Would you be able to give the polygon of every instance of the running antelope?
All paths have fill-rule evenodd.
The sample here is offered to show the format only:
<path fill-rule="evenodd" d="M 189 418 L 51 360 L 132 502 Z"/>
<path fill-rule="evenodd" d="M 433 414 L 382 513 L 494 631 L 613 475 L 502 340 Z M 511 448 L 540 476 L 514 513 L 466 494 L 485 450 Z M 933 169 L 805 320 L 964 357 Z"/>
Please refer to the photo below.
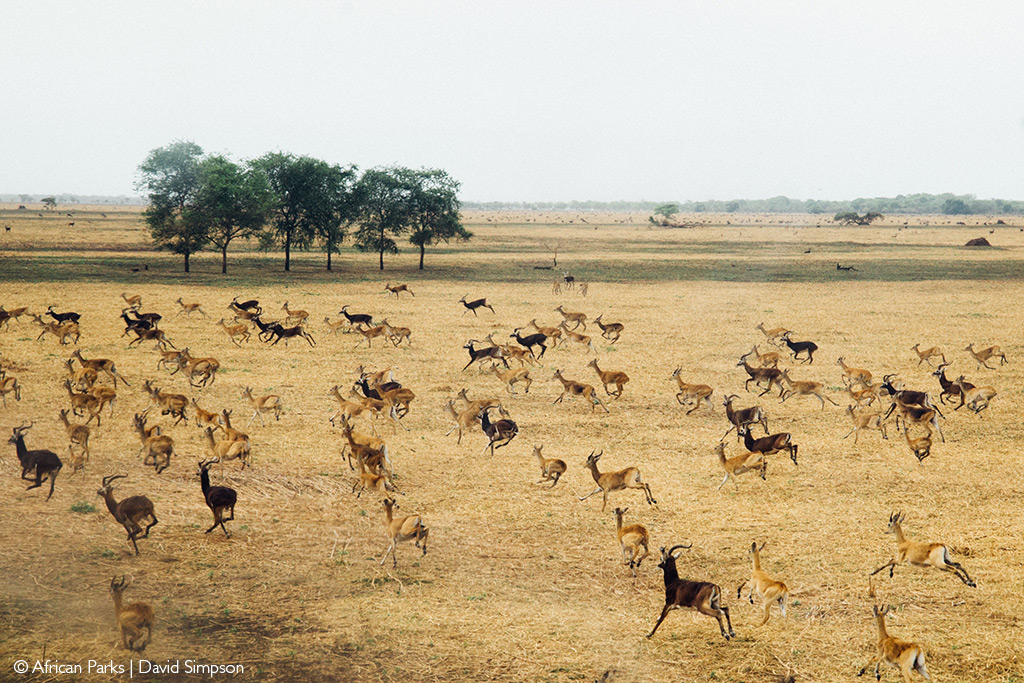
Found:
<path fill-rule="evenodd" d="M 623 563 L 629 566 L 634 577 L 643 559 L 648 556 L 649 532 L 642 524 L 623 525 L 623 518 L 628 509 L 617 508 L 612 511 L 616 519 L 617 535 L 622 554 Z"/>
<path fill-rule="evenodd" d="M 763 542 L 760 549 L 754 541 L 747 553 L 752 559 L 753 568 L 750 579 L 744 581 L 737 589 L 737 598 L 741 598 L 741 592 L 744 586 L 749 584 L 748 599 L 750 603 L 754 604 L 753 596 L 756 593 L 763 603 L 763 618 L 759 626 L 763 626 L 770 619 L 770 607 L 776 602 L 779 606 L 783 617 L 786 617 L 786 603 L 788 596 L 788 589 L 785 583 L 772 579 L 761 567 L 760 552 L 765 547 Z"/>
<path fill-rule="evenodd" d="M 898 639 L 888 634 L 885 623 L 885 615 L 891 611 L 891 605 L 880 610 L 878 606 L 873 606 L 872 611 L 878 629 L 877 654 L 859 671 L 858 676 L 863 675 L 873 663 L 876 680 L 881 680 L 880 667 L 882 661 L 900 670 L 905 683 L 909 683 L 911 680 L 910 673 L 915 670 L 927 680 L 931 680 L 926 668 L 924 649 L 918 644 Z"/>
<path fill-rule="evenodd" d="M 872 572 L 872 576 L 888 568 L 892 579 L 896 565 L 907 563 L 921 567 L 933 567 L 942 571 L 953 573 L 965 584 L 972 587 L 976 587 L 976 583 L 971 579 L 961 565 L 952 561 L 949 550 L 945 544 L 917 542 L 908 540 L 902 531 L 901 524 L 906 518 L 901 512 L 895 512 L 890 515 L 888 527 L 886 533 L 894 534 L 897 542 L 897 553 L 896 557 Z"/>
<path fill-rule="evenodd" d="M 642 481 L 640 471 L 635 467 L 629 467 L 618 471 L 601 473 L 598 469 L 598 461 L 604 452 L 595 453 L 593 450 L 586 460 L 584 465 L 591 473 L 598 486 L 595 490 L 585 496 L 579 498 L 580 501 L 584 501 L 596 493 L 603 492 L 602 513 L 606 507 L 609 492 L 630 488 L 644 491 L 647 504 L 656 504 L 649 485 Z"/>

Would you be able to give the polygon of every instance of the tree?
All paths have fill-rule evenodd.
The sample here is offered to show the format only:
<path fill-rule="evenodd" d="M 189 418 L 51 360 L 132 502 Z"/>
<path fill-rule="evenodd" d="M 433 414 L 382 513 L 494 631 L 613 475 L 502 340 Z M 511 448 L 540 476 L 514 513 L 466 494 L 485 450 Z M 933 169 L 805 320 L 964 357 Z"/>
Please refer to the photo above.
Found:
<path fill-rule="evenodd" d="M 41 199 L 41 201 L 44 205 L 44 208 L 48 210 L 53 210 L 56 206 L 57 202 L 55 197 L 49 196 Z"/>
<path fill-rule="evenodd" d="M 661 224 L 666 225 L 672 221 L 674 216 L 680 211 L 679 205 L 675 203 L 665 203 L 654 208 L 654 214 L 661 217 Z"/>
<path fill-rule="evenodd" d="M 351 206 L 351 182 L 355 172 L 354 168 L 345 169 L 314 158 L 280 153 L 271 153 L 255 161 L 254 165 L 266 174 L 274 196 L 272 231 L 265 234 L 265 241 L 279 240 L 285 251 L 285 270 L 290 271 L 291 248 L 308 248 L 318 236 L 323 242 L 328 253 L 328 261 L 345 236 L 344 227 L 354 212 Z"/>
<path fill-rule="evenodd" d="M 254 235 L 269 219 L 273 199 L 266 175 L 251 168 L 244 168 L 222 156 L 210 156 L 199 164 L 199 184 L 192 209 L 187 209 L 190 219 L 200 222 L 208 232 L 210 242 L 221 251 L 222 259 L 222 273 L 227 273 L 227 252 L 230 244 L 234 239 Z"/>
<path fill-rule="evenodd" d="M 449 176 L 445 171 L 438 169 L 424 169 L 413 173 L 416 184 L 413 196 L 413 227 L 409 241 L 420 249 L 419 269 L 424 270 L 424 260 L 425 248 L 442 242 L 448 243 L 452 239 L 467 241 L 474 235 L 462 225 L 459 213 L 461 205 L 457 196 L 460 184 Z"/>
<path fill-rule="evenodd" d="M 963 200 L 958 198 L 950 198 L 945 201 L 942 206 L 942 213 L 948 215 L 967 215 L 973 213 L 970 206 Z"/>
<path fill-rule="evenodd" d="M 884 218 L 882 214 L 875 212 L 868 212 L 862 216 L 854 212 L 843 212 L 835 214 L 833 221 L 845 225 L 856 225 L 867 226 L 876 220 Z"/>
<path fill-rule="evenodd" d="M 359 224 L 355 234 L 355 245 L 361 251 L 379 253 L 379 269 L 384 270 L 384 253 L 397 254 L 399 250 L 395 238 L 402 235 L 409 229 L 415 208 L 414 198 L 417 184 L 412 170 L 400 167 L 373 168 L 365 172 L 356 184 L 356 192 L 360 199 Z"/>
<path fill-rule="evenodd" d="M 199 187 L 200 163 L 203 152 L 202 148 L 190 141 L 176 141 L 165 147 L 152 150 L 138 169 L 140 177 L 135 187 L 148 191 L 149 204 L 143 214 L 158 249 L 167 249 L 184 257 L 184 272 L 190 272 L 190 256 L 204 247 L 209 237 L 207 225 L 197 219 L 198 215 L 191 210 L 196 193 Z"/>

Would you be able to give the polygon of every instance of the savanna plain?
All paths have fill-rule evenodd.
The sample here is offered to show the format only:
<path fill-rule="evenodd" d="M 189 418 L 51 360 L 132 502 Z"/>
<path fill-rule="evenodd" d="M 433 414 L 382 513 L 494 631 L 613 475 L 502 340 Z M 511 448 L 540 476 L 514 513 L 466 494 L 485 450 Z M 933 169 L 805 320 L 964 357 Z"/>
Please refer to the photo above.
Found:
<path fill-rule="evenodd" d="M 180 273 L 180 257 L 151 251 L 137 209 L 81 206 L 59 214 L 4 206 L 0 218 L 0 304 L 80 312 L 82 355 L 112 359 L 129 384 L 92 430 L 90 461 L 75 475 L 66 463 L 49 502 L 46 487 L 26 491 L 12 444 L 0 455 L 0 680 L 63 680 L 52 674 L 14 675 L 14 660 L 186 660 L 245 665 L 238 678 L 271 681 L 590 681 L 603 675 L 614 681 L 837 681 L 853 679 L 876 651 L 872 605 L 891 605 L 889 633 L 923 645 L 933 681 L 1024 681 L 1024 568 L 1022 382 L 1024 378 L 1024 231 L 980 216 L 959 226 L 945 217 L 890 217 L 871 227 L 839 227 L 816 216 L 694 216 L 692 229 L 654 228 L 644 215 L 469 211 L 464 218 L 475 239 L 428 250 L 424 272 L 411 251 L 387 259 L 383 275 L 373 257 L 344 250 L 327 273 L 321 252 L 299 252 L 293 272 L 283 273 L 281 256 L 240 241 L 223 276 L 215 253 L 194 257 L 192 274 Z M 332 385 L 347 393 L 360 367 L 387 369 L 416 395 L 401 429 L 377 422 L 394 464 L 400 514 L 420 514 L 429 531 L 429 551 L 399 544 L 396 568 L 379 562 L 388 545 L 381 494 L 351 492 L 356 476 L 339 452 L 344 438 L 328 419 L 336 409 Z M 943 434 L 920 464 L 896 428 L 843 439 L 852 427 L 838 358 L 938 396 L 940 384 L 909 347 L 941 346 L 949 375 L 996 388 L 997 395 L 980 415 L 940 404 Z M 252 440 L 252 469 L 230 462 L 211 468 L 212 481 L 239 493 L 230 538 L 214 529 L 195 471 L 208 450 L 202 429 L 150 413 L 174 440 L 175 457 L 161 475 L 142 463 L 132 417 L 150 405 L 143 382 L 196 399 L 207 410 L 227 409 Z M 28 422 L 27 447 L 52 449 L 68 462 L 68 438 L 57 411 L 69 407 L 64 364 L 76 347 L 46 336 L 26 316 L 0 329 L 0 363 L 23 387 L 0 411 L 2 433 Z M 469 339 L 508 340 L 515 327 L 561 322 L 557 307 L 584 312 L 596 352 L 574 344 L 552 347 L 530 370 L 533 385 L 511 396 L 493 372 L 464 367 Z M 714 450 L 728 427 L 721 401 L 731 393 L 739 406 L 762 405 L 772 432 L 789 432 L 799 447 L 798 466 L 783 454 L 769 455 L 766 480 L 749 473 L 717 490 L 723 474 Z M 821 381 L 831 402 L 746 393 L 738 357 L 751 349 L 774 350 L 755 327 L 762 322 L 819 345 L 811 365 L 780 351 L 793 379 Z M 200 389 L 158 367 L 151 341 L 128 349 L 121 293 L 142 295 L 142 310 L 162 313 L 161 327 L 176 346 L 221 362 L 214 383 Z M 672 611 L 652 639 L 646 638 L 665 602 L 659 548 L 681 544 L 679 574 L 720 585 L 738 637 L 725 641 L 713 620 L 690 610 Z M 217 324 L 235 297 L 259 300 L 269 318 L 284 318 L 283 304 L 308 311 L 315 349 L 299 338 L 270 347 L 254 337 L 237 348 Z M 464 387 L 471 398 L 500 397 L 520 432 L 491 456 L 479 426 L 457 439 L 444 403 Z M 885 527 L 896 510 L 905 512 L 904 532 L 913 540 L 944 543 L 977 583 L 973 588 L 942 571 L 904 566 L 868 577 L 897 551 Z M 136 554 L 96 493 L 104 476 L 123 473 L 114 496 L 147 495 L 160 521 Z M 751 574 L 747 548 L 763 542 L 762 565 L 790 588 L 789 613 L 760 626 L 762 606 L 737 599 L 736 587 Z M 108 588 L 122 574 L 130 581 L 124 600 L 148 602 L 155 612 L 153 639 L 142 655 L 122 649 Z M 345 306 L 412 330 L 411 344 L 356 346 L 361 335 L 327 328 Z M 596 486 L 583 460 L 602 450 L 601 471 L 637 466 L 658 504 L 631 489 L 579 501 Z M 612 509 L 627 506 L 626 522 L 648 527 L 651 553 L 635 576 L 622 562 Z M 672 373 L 677 367 L 685 381 L 713 386 L 713 406 L 685 414 Z M 596 387 L 608 413 L 577 398 L 554 404 L 561 391 L 553 371 Z M 284 399 L 280 420 L 253 421 L 244 388 Z M 545 457 L 563 459 L 569 468 L 557 485 L 542 484 L 533 446 L 542 444 Z M 621 399 L 608 397 L 589 362 L 596 356 L 601 368 L 629 374 Z M 1009 363 L 980 369 L 964 347 L 1000 345 Z M 591 321 L 598 315 L 626 326 L 619 342 L 611 343 Z M 495 312 L 466 313 L 461 296 L 487 298 Z M 178 315 L 178 298 L 201 303 L 206 315 Z M 384 281 L 407 283 L 416 295 L 387 296 Z M 552 288 L 565 271 L 589 290 Z M 962 247 L 978 235 L 990 239 L 989 250 Z M 724 441 L 729 456 L 745 452 L 731 433 Z M 123 680 L 126 676 L 82 674 L 73 680 Z M 152 680 L 190 680 L 184 673 L 155 676 Z M 369 432 L 371 419 L 359 416 L 355 427 Z"/>

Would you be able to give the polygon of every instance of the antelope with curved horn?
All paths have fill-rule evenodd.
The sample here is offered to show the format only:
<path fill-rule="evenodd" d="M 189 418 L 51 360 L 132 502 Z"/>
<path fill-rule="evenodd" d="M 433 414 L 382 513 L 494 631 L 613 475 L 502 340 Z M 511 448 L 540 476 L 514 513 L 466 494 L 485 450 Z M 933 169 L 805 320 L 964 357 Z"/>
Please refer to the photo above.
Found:
<path fill-rule="evenodd" d="M 117 501 L 113 498 L 113 481 L 120 478 L 126 478 L 128 475 L 113 475 L 103 477 L 101 489 L 97 490 L 97 495 L 104 498 L 108 511 L 127 531 L 128 539 L 132 542 L 136 555 L 140 555 L 137 544 L 137 538 L 145 538 L 149 536 L 150 529 L 159 522 L 155 516 L 153 503 L 146 496 L 133 496 Z M 152 520 L 143 531 L 141 521 L 148 519 Z"/>
<path fill-rule="evenodd" d="M 669 549 L 661 548 L 661 561 L 657 566 L 663 570 L 665 589 L 665 604 L 661 613 L 651 632 L 646 637 L 651 638 L 670 611 L 682 608 L 690 608 L 716 619 L 720 627 L 721 635 L 727 640 L 735 636 L 731 623 L 728 607 L 721 604 L 722 590 L 718 585 L 707 582 L 698 582 L 680 579 L 676 566 L 677 556 L 673 553 L 678 549 L 686 549 L 692 546 L 680 544 Z"/>

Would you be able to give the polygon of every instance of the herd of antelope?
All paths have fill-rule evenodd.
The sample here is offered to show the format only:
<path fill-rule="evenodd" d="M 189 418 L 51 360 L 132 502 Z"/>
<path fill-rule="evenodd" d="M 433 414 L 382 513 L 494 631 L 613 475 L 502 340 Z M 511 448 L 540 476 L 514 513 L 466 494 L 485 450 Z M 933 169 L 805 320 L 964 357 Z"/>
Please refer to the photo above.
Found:
<path fill-rule="evenodd" d="M 141 444 L 137 456 L 156 476 L 173 466 L 181 431 L 190 424 L 200 428 L 206 456 L 196 465 L 201 494 L 214 519 L 206 534 L 220 527 L 227 539 L 238 496 L 236 489 L 211 484 L 210 467 L 237 459 L 243 471 L 254 464 L 251 436 L 231 425 L 232 409 L 205 410 L 197 397 L 164 390 L 156 375 L 130 384 L 110 358 L 85 357 L 78 347 L 67 357 L 62 384 L 69 402 L 57 415 L 68 436 L 67 457 L 73 475 L 88 467 L 90 439 L 104 414 L 113 420 L 119 383 L 146 393 L 150 405 L 129 421 Z M 494 376 L 509 396 L 469 399 L 467 388 L 450 397 L 441 409 L 454 423 L 445 436 L 457 431 L 456 447 L 465 435 L 478 430 L 484 438 L 482 452 L 494 455 L 520 435 L 506 404 L 513 396 L 527 397 L 546 352 L 557 347 L 586 349 L 600 385 L 566 377 L 558 366 L 547 377 L 562 387 L 553 404 L 576 398 L 607 414 L 627 390 L 630 377 L 624 370 L 604 368 L 586 324 L 597 325 L 604 344 L 620 343 L 626 325 L 558 306 L 561 321 L 552 327 L 532 319 L 498 340 L 492 334 L 465 342 L 469 357 L 463 372 L 474 364 Z M 381 564 L 389 557 L 397 567 L 397 545 L 410 540 L 426 555 L 429 527 L 419 514 L 396 515 L 398 484 L 386 440 L 376 432 L 379 421 L 401 429 L 417 394 L 397 381 L 393 369 L 373 370 L 359 365 L 345 391 L 337 384 L 324 392 L 338 403 L 328 422 L 341 429 L 341 451 L 356 478 L 351 491 L 358 497 L 367 492 L 381 494 L 387 544 Z M 880 376 L 836 358 L 852 428 L 843 438 L 877 430 L 885 440 L 890 420 L 919 464 L 932 454 L 933 436 L 945 441 L 940 421 L 947 419 L 939 407 L 965 408 L 980 417 L 997 394 L 994 388 L 946 376 L 951 363 L 940 348 L 912 346 L 918 364 L 931 365 L 939 386 L 938 403 L 928 391 L 908 389 L 894 371 Z M 720 393 L 728 428 L 712 450 L 724 475 L 718 489 L 752 471 L 766 480 L 769 456 L 785 452 L 797 467 L 799 447 L 793 434 L 769 430 L 770 408 L 756 403 L 740 408 L 740 393 Z M 787 359 L 809 368 L 819 347 L 813 341 L 794 341 L 791 329 L 755 327 L 775 349 L 762 351 L 757 343 L 737 358 L 736 389 L 778 398 L 778 405 L 806 396 L 839 407 L 822 381 L 794 379 L 783 365 Z M 188 346 L 179 349 L 159 326 L 163 315 L 141 311 L 142 295 L 121 294 L 128 349 L 153 341 L 155 369 L 183 377 L 193 391 L 214 385 L 220 365 L 215 357 L 194 356 Z M 311 313 L 283 303 L 281 319 L 265 323 L 259 301 L 234 298 L 226 307 L 229 313 L 214 324 L 239 349 L 255 338 L 272 345 L 298 337 L 317 347 L 308 327 Z M 689 607 L 716 619 L 725 640 L 735 636 L 723 590 L 717 584 L 680 579 L 676 564 L 685 543 L 660 548 L 666 603 L 648 637 L 653 636 L 670 610 Z M 116 499 L 114 481 L 129 478 L 128 473 L 105 474 L 97 493 L 116 522 L 122 526 L 135 554 L 158 522 L 153 502 L 143 494 Z M 946 545 L 908 541 L 901 526 L 906 516 L 894 511 L 887 527 L 898 543 L 895 556 L 871 575 L 906 563 L 952 573 L 967 586 L 977 586 Z M 360 335 L 355 347 L 373 348 L 373 340 L 410 345 L 412 331 L 371 313 L 355 313 L 345 304 L 334 319 L 324 318 L 328 331 Z M 647 505 L 657 505 L 651 486 L 636 465 L 601 472 L 602 451 L 593 450 L 582 463 L 597 486 L 579 501 L 601 494 L 604 513 L 611 493 L 633 489 L 643 493 Z M 48 484 L 48 501 L 64 463 L 55 450 L 27 448 L 28 423 L 15 427 L 10 438 L 30 490 Z M 789 593 L 786 583 L 773 578 L 761 567 L 762 544 L 749 547 L 752 575 L 737 588 L 737 599 L 748 584 L 747 601 L 760 600 L 765 625 L 775 604 L 785 618 Z M 144 603 L 121 604 L 125 581 L 114 578 L 110 588 L 125 648 L 142 650 L 151 639 L 152 609 Z M 923 648 L 888 636 L 883 619 L 890 608 L 875 607 L 879 636 L 875 670 L 884 662 L 901 669 L 905 679 L 913 669 L 927 677 Z M 63 348 L 81 342 L 80 313 L 46 310 L 51 322 L 29 313 L 27 307 L 6 310 L 0 305 L 0 330 L 27 314 Z M 634 576 L 650 553 L 651 533 L 641 522 L 623 523 L 628 507 L 613 510 L 622 562 Z M 671 372 L 677 402 L 688 416 L 702 408 L 714 415 L 714 387 L 685 380 L 682 366 Z M 286 401 L 278 394 L 256 394 L 247 385 L 238 397 L 253 411 L 244 429 L 282 419 Z M 565 460 L 544 457 L 542 443 L 532 446 L 543 483 L 554 489 L 569 468 Z M 976 364 L 975 371 L 1009 362 L 998 346 L 976 349 L 970 343 L 964 350 Z M 18 401 L 29 388 L 0 366 L 0 399 Z M 457 300 L 467 312 L 496 311 L 486 298 Z M 178 300 L 178 315 L 208 317 L 200 303 Z M 746 452 L 729 456 L 725 439 L 734 429 Z M 385 285 L 387 295 L 414 294 L 407 285 Z M 149 425 L 154 416 L 166 417 L 169 425 Z M 755 426 L 765 435 L 754 438 Z M 358 430 L 363 419 L 369 431 Z"/>

